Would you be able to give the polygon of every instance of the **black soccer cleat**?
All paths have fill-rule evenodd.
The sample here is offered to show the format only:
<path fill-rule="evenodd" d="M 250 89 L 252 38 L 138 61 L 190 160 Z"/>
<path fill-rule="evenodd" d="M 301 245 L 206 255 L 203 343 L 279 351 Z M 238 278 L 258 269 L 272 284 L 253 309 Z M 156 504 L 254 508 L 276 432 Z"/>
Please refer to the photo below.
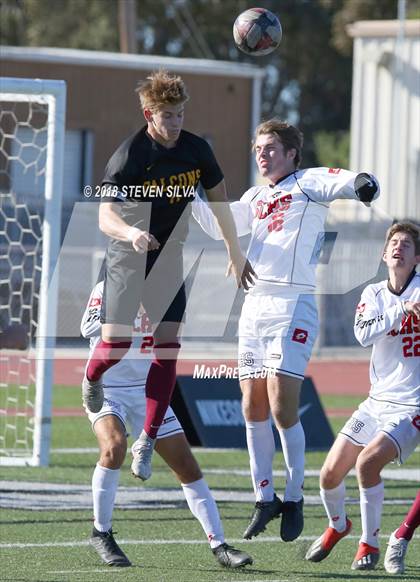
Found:
<path fill-rule="evenodd" d="M 304 526 L 303 505 L 303 497 L 299 502 L 287 501 L 283 502 L 282 518 L 280 532 L 281 539 L 286 542 L 290 542 L 298 538 L 302 532 Z"/>
<path fill-rule="evenodd" d="M 245 552 L 238 550 L 231 546 L 226 543 L 224 543 L 211 550 L 219 564 L 223 567 L 233 569 L 245 566 L 246 565 L 250 565 L 253 563 L 253 559 Z"/>
<path fill-rule="evenodd" d="M 283 509 L 283 503 L 275 494 L 271 502 L 256 502 L 254 512 L 249 525 L 248 526 L 243 535 L 243 539 L 251 539 L 266 529 L 266 525 L 273 519 L 279 517 Z"/>
<path fill-rule="evenodd" d="M 120 567 L 126 567 L 131 566 L 131 563 L 127 557 L 118 545 L 114 538 L 112 529 L 106 532 L 100 532 L 93 527 L 92 537 L 90 539 L 90 543 L 98 553 L 103 562 L 109 566 Z"/>

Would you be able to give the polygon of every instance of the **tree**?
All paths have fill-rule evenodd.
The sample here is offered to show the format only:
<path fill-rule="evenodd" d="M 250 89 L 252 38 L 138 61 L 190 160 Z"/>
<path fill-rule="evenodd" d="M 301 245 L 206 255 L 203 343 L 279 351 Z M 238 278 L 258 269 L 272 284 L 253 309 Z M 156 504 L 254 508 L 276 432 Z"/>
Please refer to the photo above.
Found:
<path fill-rule="evenodd" d="M 332 132 L 318 131 L 314 137 L 314 142 L 317 158 L 321 166 L 336 168 L 339 167 L 348 167 L 349 162 L 350 142 L 350 133 L 347 131 L 336 131 Z"/>
<path fill-rule="evenodd" d="M 195 58 L 210 58 L 249 63 L 263 67 L 267 72 L 263 86 L 263 116 L 267 118 L 276 114 L 298 124 L 306 135 L 304 165 L 312 165 L 321 161 L 316 148 L 326 141 L 325 133 L 339 132 L 338 136 L 331 135 L 332 142 L 348 129 L 350 120 L 352 63 L 351 42 L 345 28 L 348 23 L 363 19 L 397 18 L 398 0 L 289 0 L 265 0 L 258 3 L 278 14 L 282 23 L 284 35 L 279 49 L 265 57 L 251 57 L 237 50 L 232 39 L 232 26 L 237 14 L 250 7 L 248 0 L 137 0 L 138 53 Z M 117 0 L 2 0 L 0 27 L 2 44 L 38 46 L 53 46 L 118 51 Z M 418 0 L 407 0 L 407 15 L 418 15 Z M 320 138 L 316 139 L 318 132 L 323 132 Z"/>
<path fill-rule="evenodd" d="M 340 53 L 344 55 L 351 55 L 352 49 L 352 39 L 346 34 L 346 26 L 354 22 L 361 20 L 373 20 L 396 19 L 398 14 L 398 0 L 345 0 L 340 9 L 336 11 L 333 17 L 333 25 L 332 29 L 333 33 L 332 40 L 333 44 Z M 418 0 L 407 0 L 406 4 L 407 18 L 420 18 L 420 5 Z M 323 5 L 328 6 L 335 5 L 337 0 L 323 0 Z"/>
<path fill-rule="evenodd" d="M 0 24 L 0 33 L 1 43 L 5 45 L 30 46 L 46 46 L 113 51 L 118 50 L 117 4 L 115 0 L 2 0 Z"/>

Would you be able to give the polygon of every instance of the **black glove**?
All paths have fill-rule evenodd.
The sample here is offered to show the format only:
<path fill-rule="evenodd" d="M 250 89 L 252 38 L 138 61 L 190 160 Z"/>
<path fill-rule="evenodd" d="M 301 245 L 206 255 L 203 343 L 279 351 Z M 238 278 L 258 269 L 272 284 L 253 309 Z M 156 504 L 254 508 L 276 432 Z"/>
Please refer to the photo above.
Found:
<path fill-rule="evenodd" d="M 367 173 L 360 173 L 356 176 L 354 186 L 356 194 L 361 202 L 368 203 L 372 201 L 375 195 L 379 188 L 377 183 L 374 177 Z"/>

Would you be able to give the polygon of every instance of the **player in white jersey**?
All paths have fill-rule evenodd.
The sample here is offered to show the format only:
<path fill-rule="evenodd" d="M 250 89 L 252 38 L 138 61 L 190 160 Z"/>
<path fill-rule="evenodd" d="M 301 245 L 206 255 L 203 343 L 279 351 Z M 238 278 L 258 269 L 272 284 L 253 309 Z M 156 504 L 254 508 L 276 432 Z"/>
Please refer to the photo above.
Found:
<path fill-rule="evenodd" d="M 252 478 L 256 499 L 256 506 L 250 523 L 243 536 L 248 539 L 259 534 L 271 519 L 282 514 L 280 536 L 285 541 L 296 540 L 303 528 L 303 494 L 305 437 L 298 413 L 301 384 L 318 330 L 318 322 L 314 296 L 316 263 L 323 240 L 324 224 L 330 202 L 339 199 L 353 199 L 368 204 L 380 194 L 376 178 L 368 174 L 330 168 L 298 169 L 303 141 L 302 135 L 295 127 L 274 119 L 257 126 L 254 146 L 257 164 L 261 175 L 269 181 L 268 185 L 251 188 L 231 207 L 239 235 L 252 234 L 247 256 L 258 278 L 246 295 L 239 323 L 239 372 Z M 270 416 L 271 412 L 280 436 L 287 474 L 283 504 L 275 494 L 272 471 L 275 449 Z M 198 200 L 193 205 L 193 214 L 204 230 L 215 238 L 222 238 L 207 206 Z"/>
<path fill-rule="evenodd" d="M 92 484 L 94 515 L 94 525 L 90 542 L 107 565 L 123 567 L 132 564 L 118 545 L 112 533 L 112 516 L 121 467 L 126 457 L 128 429 L 135 435 L 142 429 L 146 410 L 145 397 L 145 385 L 151 361 L 153 342 L 150 323 L 145 314 L 140 314 L 134 322 L 133 342 L 128 353 L 114 366 L 105 372 L 103 379 L 104 387 L 104 402 L 101 410 L 96 413 L 87 411 L 99 444 L 100 458 L 93 473 Z M 173 411 L 169 406 L 157 435 L 156 451 L 172 470 L 179 481 L 191 512 L 198 519 L 206 534 L 213 553 L 220 564 L 228 568 L 235 568 L 252 563 L 252 558 L 246 553 L 236 549 L 226 543 L 216 503 L 202 475 L 201 470 L 189 446 L 182 428 Z M 81 325 L 82 336 L 90 339 L 91 354 L 101 337 L 100 315 L 103 292 L 103 281 L 94 286 Z"/>
<path fill-rule="evenodd" d="M 368 286 L 364 291 L 357 309 L 354 329 L 356 337 L 363 347 L 373 345 L 370 370 L 371 388 L 368 398 L 358 408 L 340 432 L 322 467 L 320 479 L 321 496 L 329 521 L 329 526 L 322 536 L 315 541 L 307 552 L 306 559 L 317 563 L 327 557 L 337 542 L 351 531 L 351 522 L 345 514 L 345 477 L 355 465 L 359 484 L 362 532 L 358 550 L 352 564 L 352 570 L 369 570 L 375 567 L 379 558 L 379 547 L 378 538 L 384 494 L 384 486 L 380 474 L 384 466 L 391 461 L 404 462 L 420 442 L 420 274 L 415 271 L 416 265 L 420 263 L 420 229 L 414 224 L 403 222 L 394 224 L 387 233 L 383 258 L 388 268 L 389 280 Z"/>

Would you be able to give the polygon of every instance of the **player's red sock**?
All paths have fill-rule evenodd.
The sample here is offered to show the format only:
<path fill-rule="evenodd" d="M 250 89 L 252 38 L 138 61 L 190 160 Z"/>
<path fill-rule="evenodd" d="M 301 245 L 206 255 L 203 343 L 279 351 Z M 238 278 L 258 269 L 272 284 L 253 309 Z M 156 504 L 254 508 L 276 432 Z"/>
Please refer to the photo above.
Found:
<path fill-rule="evenodd" d="M 420 491 L 419 491 L 413 504 L 406 517 L 403 522 L 398 529 L 394 534 L 396 538 L 403 538 L 408 541 L 412 539 L 415 529 L 420 526 Z"/>
<path fill-rule="evenodd" d="M 101 340 L 96 346 L 94 351 L 88 363 L 86 374 L 88 379 L 92 381 L 96 381 L 99 380 L 103 373 L 120 361 L 122 357 L 126 354 L 130 347 L 132 342 L 131 341 L 117 342 L 106 342 Z"/>
<path fill-rule="evenodd" d="M 177 343 L 166 343 L 157 345 L 154 347 L 155 357 L 151 365 L 147 378 L 145 391 L 146 397 L 146 411 L 144 429 L 150 438 L 156 438 L 157 433 L 167 411 L 175 385 L 176 377 L 176 366 L 178 353 L 181 345 Z"/>

